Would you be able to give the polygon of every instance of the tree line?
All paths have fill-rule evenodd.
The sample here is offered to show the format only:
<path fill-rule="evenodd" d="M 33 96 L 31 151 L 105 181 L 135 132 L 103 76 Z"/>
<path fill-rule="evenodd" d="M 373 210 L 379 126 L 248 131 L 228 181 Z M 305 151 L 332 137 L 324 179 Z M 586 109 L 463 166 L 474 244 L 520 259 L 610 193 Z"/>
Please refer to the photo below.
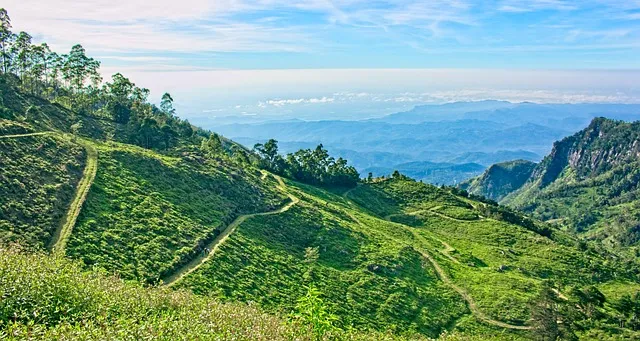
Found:
<path fill-rule="evenodd" d="M 145 88 L 137 87 L 130 79 L 119 73 L 113 75 L 110 82 L 104 82 L 99 71 L 101 62 L 88 56 L 82 45 L 74 45 L 68 53 L 62 54 L 52 51 L 47 43 L 33 44 L 31 35 L 26 32 L 15 33 L 11 31 L 11 20 L 6 10 L 0 7 L 0 74 L 17 78 L 18 88 L 24 93 L 43 98 L 63 106 L 76 114 L 115 122 L 124 126 L 116 140 L 152 149 L 168 149 L 177 145 L 180 139 L 190 139 L 196 131 L 188 121 L 177 118 L 173 106 L 173 98 L 167 92 L 162 96 L 160 108 L 148 102 L 150 91 Z"/>
<path fill-rule="evenodd" d="M 272 139 L 263 144 L 256 144 L 253 149 L 259 157 L 259 165 L 263 168 L 277 174 L 309 184 L 324 186 L 354 187 L 359 180 L 359 174 L 353 166 L 349 166 L 347 160 L 340 158 L 336 159 L 330 156 L 327 150 L 320 144 L 314 149 L 302 149 L 294 153 L 289 153 L 284 157 L 279 154 L 278 143 L 276 140 Z"/>
<path fill-rule="evenodd" d="M 255 146 L 253 155 L 239 146 L 223 142 L 223 138 L 192 126 L 188 121 L 177 118 L 172 96 L 168 93 L 163 94 L 159 107 L 148 102 L 149 90 L 138 86 L 120 73 L 113 74 L 110 81 L 104 82 L 100 73 L 100 61 L 88 56 L 82 45 L 74 45 L 68 54 L 60 54 L 51 50 L 47 43 L 33 44 L 31 35 L 26 32 L 13 33 L 10 17 L 4 8 L 0 8 L 0 74 L 16 79 L 21 92 L 46 99 L 67 108 L 73 114 L 114 122 L 121 127 L 113 139 L 151 149 L 167 150 L 178 145 L 186 145 L 196 149 L 196 154 L 209 159 L 227 158 L 243 164 L 255 163 L 259 166 L 284 176 L 310 184 L 330 186 L 354 186 L 360 178 L 355 168 L 347 165 L 347 161 L 341 158 L 333 159 L 321 145 L 314 150 L 301 150 L 283 157 L 278 154 L 277 141 L 273 140 Z M 72 118 L 69 130 L 73 132 L 78 131 L 82 125 L 81 118 Z"/>

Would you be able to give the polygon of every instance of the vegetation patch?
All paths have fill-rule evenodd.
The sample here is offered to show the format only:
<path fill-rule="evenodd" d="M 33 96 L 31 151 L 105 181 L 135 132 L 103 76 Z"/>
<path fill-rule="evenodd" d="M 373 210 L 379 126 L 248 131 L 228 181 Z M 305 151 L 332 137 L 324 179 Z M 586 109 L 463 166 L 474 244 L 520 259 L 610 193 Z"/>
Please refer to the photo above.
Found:
<path fill-rule="evenodd" d="M 42 135 L 16 138 L 0 138 L 0 163 L 2 167 L 0 174 L 0 243 L 4 244 L 15 242 L 34 248 L 44 248 L 49 242 L 54 232 L 65 214 L 83 170 L 86 157 L 84 148 L 59 135 Z"/>
<path fill-rule="evenodd" d="M 149 282 L 153 282 L 173 271 L 196 254 L 203 252 L 202 247 L 239 214 L 272 210 L 285 200 L 286 196 L 263 184 L 259 172 L 241 172 L 227 168 L 223 165 L 202 164 L 171 157 L 163 156 L 134 147 L 116 144 L 98 145 L 99 153 L 98 172 L 93 186 L 86 201 L 68 245 L 67 255 L 81 259 L 89 266 L 98 265 L 109 270 L 116 270 L 125 278 L 133 278 Z"/>

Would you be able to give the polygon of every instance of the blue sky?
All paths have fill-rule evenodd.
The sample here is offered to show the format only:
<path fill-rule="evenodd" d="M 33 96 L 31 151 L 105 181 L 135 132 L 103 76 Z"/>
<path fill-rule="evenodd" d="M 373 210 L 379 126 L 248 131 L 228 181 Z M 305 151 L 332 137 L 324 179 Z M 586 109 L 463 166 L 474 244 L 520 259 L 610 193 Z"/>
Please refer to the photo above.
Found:
<path fill-rule="evenodd" d="M 530 70 L 634 70 L 630 73 L 615 73 L 622 83 L 600 88 L 597 78 L 585 71 L 585 80 L 593 82 L 562 90 L 561 98 L 586 98 L 579 96 L 592 95 L 592 100 L 617 94 L 621 100 L 631 101 L 639 90 L 638 83 L 629 83 L 640 65 L 640 0 L 586 0 L 582 1 L 542 0 L 523 1 L 518 0 L 476 1 L 467 0 L 399 1 L 371 0 L 155 0 L 86 0 L 81 2 L 66 0 L 4 0 L 3 5 L 12 17 L 15 30 L 27 30 L 39 41 L 47 41 L 57 50 L 66 51 L 75 43 L 82 43 L 89 53 L 102 61 L 104 74 L 121 71 L 140 84 L 159 93 L 161 85 L 189 96 L 189 101 L 200 103 L 196 111 L 215 106 L 258 105 L 273 100 L 297 100 L 320 99 L 344 92 L 360 93 L 377 85 L 359 81 L 357 85 L 308 82 L 309 70 L 340 69 L 346 78 L 353 79 L 353 70 L 418 69 Z M 242 73 L 243 82 L 226 78 L 236 76 L 231 70 L 300 70 L 291 85 L 285 86 L 275 80 L 269 85 L 255 78 L 265 73 Z M 415 87 L 403 86 L 404 79 L 409 83 L 417 81 L 406 75 L 394 87 L 375 90 L 394 96 L 405 93 L 421 94 L 445 90 L 433 86 Z M 459 90 L 509 90 L 484 78 L 457 85 Z M 549 77 L 545 82 L 529 87 L 530 91 L 556 91 L 557 78 Z M 206 83 L 205 77 L 212 77 L 209 84 L 191 84 L 190 78 Z M 211 83 L 220 82 L 223 95 L 207 93 L 221 90 Z M 228 102 L 233 97 L 239 104 Z"/>

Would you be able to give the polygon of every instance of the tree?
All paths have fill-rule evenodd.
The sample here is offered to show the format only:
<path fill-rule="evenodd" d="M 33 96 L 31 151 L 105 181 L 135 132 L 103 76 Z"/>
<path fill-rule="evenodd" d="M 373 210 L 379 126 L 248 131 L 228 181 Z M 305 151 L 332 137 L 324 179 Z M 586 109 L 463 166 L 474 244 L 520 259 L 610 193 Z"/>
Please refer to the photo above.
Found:
<path fill-rule="evenodd" d="M 14 72 L 19 75 L 22 82 L 25 83 L 25 77 L 29 68 L 31 60 L 30 55 L 31 51 L 31 47 L 32 37 L 28 33 L 24 32 L 20 32 L 11 47 L 10 52 L 12 59 L 14 59 L 13 68 Z"/>
<path fill-rule="evenodd" d="M 574 330 L 574 322 L 576 319 L 576 312 L 572 305 L 559 298 L 557 292 L 552 286 L 551 281 L 546 281 L 542 283 L 542 288 L 530 306 L 531 318 L 534 328 L 532 332 L 536 339 L 541 340 L 577 340 Z"/>
<path fill-rule="evenodd" d="M 11 31 L 12 26 L 10 18 L 7 12 L 4 8 L 0 8 L 0 50 L 2 61 L 1 69 L 3 73 L 8 73 L 10 68 L 10 64 L 9 47 L 13 39 L 13 34 Z"/>
<path fill-rule="evenodd" d="M 46 81 L 47 85 L 51 87 L 52 93 L 53 95 L 57 95 L 59 88 L 59 80 L 62 74 L 62 70 L 64 63 L 62 56 L 55 52 L 52 51 L 47 54 L 46 59 L 46 63 L 47 67 L 45 68 L 47 72 Z"/>
<path fill-rule="evenodd" d="M 28 73 L 31 83 L 30 87 L 34 94 L 39 93 L 39 89 L 41 86 L 44 78 L 46 78 L 48 65 L 47 62 L 47 54 L 50 52 L 47 44 L 41 44 L 39 45 L 31 45 L 31 51 L 30 56 L 31 60 L 30 65 L 31 67 Z"/>
<path fill-rule="evenodd" d="M 575 288 L 571 291 L 571 295 L 577 300 L 577 304 L 580 308 L 587 316 L 587 317 L 592 318 L 596 312 L 598 307 L 602 307 L 606 299 L 604 295 L 594 286 L 590 286 L 584 289 L 579 289 Z"/>
<path fill-rule="evenodd" d="M 108 96 L 108 103 L 107 105 L 115 121 L 119 123 L 127 123 L 130 118 L 132 101 L 130 97 L 132 96 L 135 86 L 130 80 L 119 73 L 117 73 L 112 76 L 112 82 L 108 83 L 105 85 Z M 137 95 L 143 95 L 141 92 Z"/>
<path fill-rule="evenodd" d="M 254 145 L 254 149 L 265 163 L 264 167 L 277 173 L 279 172 L 278 161 L 278 141 L 274 139 L 270 139 L 264 144 L 258 144 Z"/>
<path fill-rule="evenodd" d="M 78 92 L 84 87 L 85 82 L 89 79 L 92 79 L 95 83 L 100 77 L 99 72 L 100 62 L 86 56 L 86 52 L 82 45 L 78 44 L 73 46 L 64 63 L 63 70 L 63 78 L 68 81 L 72 89 Z"/>
<path fill-rule="evenodd" d="M 165 150 L 167 150 L 171 147 L 176 136 L 177 135 L 175 131 L 171 126 L 165 123 L 160 128 L 162 135 L 165 147 Z"/>
<path fill-rule="evenodd" d="M 142 145 L 144 148 L 151 149 L 155 144 L 155 140 L 158 134 L 158 123 L 154 118 L 150 116 L 144 117 L 140 126 L 140 133 L 142 140 Z"/>
<path fill-rule="evenodd" d="M 548 341 L 556 341 L 559 335 L 558 318 L 557 294 L 554 292 L 549 284 L 545 282 L 542 289 L 535 300 L 531 307 L 531 318 L 534 324 L 534 334 L 539 340 Z"/>
<path fill-rule="evenodd" d="M 211 134 L 206 142 L 206 151 L 207 151 L 212 154 L 219 154 L 223 152 L 224 151 L 222 143 L 220 138 L 217 134 L 213 133 L 215 134 Z"/>
<path fill-rule="evenodd" d="M 161 99 L 161 102 L 160 107 L 162 111 L 172 116 L 176 115 L 175 114 L 175 109 L 173 108 L 173 104 L 174 100 L 173 99 L 169 93 L 164 93 Z"/>

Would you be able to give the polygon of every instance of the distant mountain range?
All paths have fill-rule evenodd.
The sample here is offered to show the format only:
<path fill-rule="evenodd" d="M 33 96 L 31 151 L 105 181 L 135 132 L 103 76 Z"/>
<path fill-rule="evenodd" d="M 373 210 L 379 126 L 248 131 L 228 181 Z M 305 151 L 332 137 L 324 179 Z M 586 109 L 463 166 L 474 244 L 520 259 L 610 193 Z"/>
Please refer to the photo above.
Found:
<path fill-rule="evenodd" d="M 224 135 L 248 146 L 273 138 L 279 141 L 283 152 L 290 152 L 302 148 L 312 148 L 320 142 L 335 155 L 347 158 L 364 175 L 370 171 L 378 174 L 400 170 L 415 178 L 434 183 L 455 184 L 468 177 L 480 174 L 482 170 L 475 171 L 477 165 L 488 166 L 495 163 L 517 159 L 538 161 L 551 150 L 553 142 L 587 126 L 594 117 L 602 116 L 616 119 L 633 120 L 640 119 L 640 105 L 612 104 L 555 104 L 515 103 L 500 101 L 479 101 L 417 106 L 411 111 L 391 114 L 382 118 L 356 121 L 306 121 L 300 120 L 223 124 L 210 124 L 205 128 L 212 128 Z M 423 169 L 416 168 L 414 162 L 422 162 Z"/>

